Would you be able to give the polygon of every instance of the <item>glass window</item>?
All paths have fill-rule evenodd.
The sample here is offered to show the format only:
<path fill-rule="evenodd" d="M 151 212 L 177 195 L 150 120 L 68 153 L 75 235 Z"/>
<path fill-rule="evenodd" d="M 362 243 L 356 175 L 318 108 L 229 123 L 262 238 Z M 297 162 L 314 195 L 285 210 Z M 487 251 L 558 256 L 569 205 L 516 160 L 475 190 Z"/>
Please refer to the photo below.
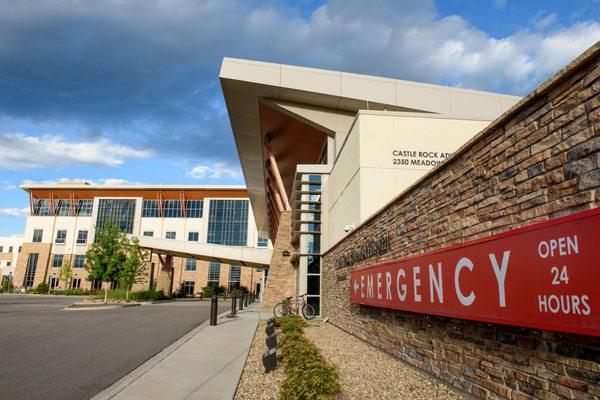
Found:
<path fill-rule="evenodd" d="M 41 229 L 35 229 L 33 233 L 32 243 L 33 242 L 42 242 L 43 234 L 43 230 Z"/>
<path fill-rule="evenodd" d="M 180 208 L 180 201 L 178 200 L 166 200 L 164 201 L 163 202 L 163 217 L 166 218 L 177 218 L 181 217 Z"/>
<path fill-rule="evenodd" d="M 33 215 L 42 216 L 48 216 L 52 215 L 51 208 L 50 204 L 51 204 L 49 199 L 36 199 L 33 203 Z"/>
<path fill-rule="evenodd" d="M 81 286 L 81 279 L 79 278 L 73 278 L 71 282 L 71 288 L 74 289 L 79 289 Z"/>
<path fill-rule="evenodd" d="M 143 202 L 142 217 L 147 217 L 154 218 L 159 217 L 158 208 L 158 201 L 156 200 L 144 200 Z"/>
<path fill-rule="evenodd" d="M 306 299 L 307 303 L 311 305 L 314 309 L 315 311 L 315 315 L 320 315 L 320 296 L 307 296 Z"/>
<path fill-rule="evenodd" d="M 71 200 L 67 199 L 56 199 L 54 200 L 55 208 L 55 214 L 58 216 L 71 216 L 73 215 L 72 210 L 72 205 Z"/>
<path fill-rule="evenodd" d="M 154 236 L 154 232 L 152 231 L 144 231 L 143 234 L 143 236 L 148 237 L 152 237 Z"/>
<path fill-rule="evenodd" d="M 264 238 L 258 237 L 257 247 L 262 248 L 267 248 L 268 246 L 268 240 L 270 239 Z"/>
<path fill-rule="evenodd" d="M 62 266 L 64 257 L 62 254 L 55 254 L 54 256 L 53 254 L 52 267 L 55 268 L 59 268 Z"/>
<path fill-rule="evenodd" d="M 91 283 L 91 289 L 94 290 L 100 290 L 102 287 L 102 281 L 99 279 L 93 279 Z"/>
<path fill-rule="evenodd" d="M 136 202 L 135 199 L 100 199 L 99 203 L 97 221 L 96 225 L 98 229 L 103 229 L 104 226 L 108 224 L 116 224 L 123 232 L 131 234 L 133 230 L 135 207 Z"/>
<path fill-rule="evenodd" d="M 76 244 L 81 245 L 85 244 L 87 243 L 88 231 L 86 230 L 79 230 L 76 242 Z"/>
<path fill-rule="evenodd" d="M 320 272 L 320 257 L 318 256 L 308 256 L 307 259 L 307 272 L 310 273 L 314 273 L 319 274 Z"/>
<path fill-rule="evenodd" d="M 183 281 L 182 284 L 183 291 L 186 296 L 194 296 L 195 282 L 193 281 Z"/>
<path fill-rule="evenodd" d="M 193 241 L 197 242 L 199 239 L 199 233 L 197 232 L 189 232 L 188 235 L 188 241 Z"/>
<path fill-rule="evenodd" d="M 235 282 L 239 283 L 240 281 L 241 271 L 241 267 L 239 266 L 232 266 L 230 267 L 229 276 L 229 282 Z"/>
<path fill-rule="evenodd" d="M 8 251 L 10 253 L 14 252 L 13 251 L 13 246 L 9 246 Z"/>
<path fill-rule="evenodd" d="M 75 255 L 73 268 L 83 268 L 85 263 L 85 255 Z"/>
<path fill-rule="evenodd" d="M 319 295 L 320 293 L 320 276 L 318 275 L 307 275 L 307 294 L 314 295 Z"/>
<path fill-rule="evenodd" d="M 93 200 L 89 199 L 80 199 L 76 201 L 77 215 L 80 216 L 91 216 L 92 214 L 93 204 Z"/>
<path fill-rule="evenodd" d="M 185 201 L 185 216 L 188 218 L 201 218 L 203 214 L 203 201 L 201 200 L 189 200 Z"/>
<path fill-rule="evenodd" d="M 53 275 L 54 276 L 49 276 L 48 283 L 49 288 L 51 289 L 55 289 L 57 288 L 59 284 L 59 280 L 58 277 Z"/>
<path fill-rule="evenodd" d="M 165 237 L 167 239 L 176 239 L 176 232 L 172 231 L 168 231 L 170 232 L 166 232 Z"/>
<path fill-rule="evenodd" d="M 237 266 L 232 266 L 230 267 L 229 276 L 229 290 L 232 290 L 239 287 L 240 283 L 241 267 Z"/>
<path fill-rule="evenodd" d="M 209 266 L 209 270 L 208 281 L 210 283 L 216 284 L 218 285 L 220 277 L 220 272 L 221 264 L 218 262 L 211 261 Z"/>
<path fill-rule="evenodd" d="M 194 259 L 188 259 L 190 258 L 186 259 L 185 269 L 187 272 L 191 272 L 196 271 L 196 260 Z"/>
<path fill-rule="evenodd" d="M 38 253 L 29 253 L 26 268 L 24 279 L 24 287 L 31 287 L 33 286 L 39 255 Z"/>
<path fill-rule="evenodd" d="M 66 235 L 67 231 L 65 230 L 58 230 L 57 233 L 55 241 L 56 244 L 64 244 L 66 240 Z"/>
<path fill-rule="evenodd" d="M 239 246 L 243 246 L 247 245 L 248 216 L 248 200 L 211 200 L 210 204 L 207 243 Z"/>
<path fill-rule="evenodd" d="M 11 261 L 7 261 L 6 264 L 7 267 L 10 267 L 12 265 Z"/>
<path fill-rule="evenodd" d="M 307 240 L 307 249 L 308 253 L 315 254 L 320 254 L 320 235 L 318 234 L 308 234 L 307 236 L 306 234 Z"/>
<path fill-rule="evenodd" d="M 3 253 L 4 247 L 2 246 L 0 246 L 0 253 Z"/>

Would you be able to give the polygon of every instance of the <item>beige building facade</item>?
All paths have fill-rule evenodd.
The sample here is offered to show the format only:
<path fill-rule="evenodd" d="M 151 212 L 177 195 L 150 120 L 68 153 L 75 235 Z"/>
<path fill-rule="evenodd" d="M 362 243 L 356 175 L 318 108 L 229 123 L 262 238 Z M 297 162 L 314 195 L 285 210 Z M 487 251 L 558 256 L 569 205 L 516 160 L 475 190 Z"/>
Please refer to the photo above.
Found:
<path fill-rule="evenodd" d="M 95 230 L 109 223 L 118 225 L 122 231 L 139 239 L 147 255 L 146 274 L 133 289 L 140 290 L 154 287 L 167 293 L 182 292 L 190 296 L 197 296 L 205 286 L 224 286 L 228 291 L 241 285 L 258 294 L 264 284 L 264 270 L 241 262 L 236 264 L 205 255 L 173 253 L 150 246 L 143 246 L 148 241 L 166 242 L 175 244 L 185 242 L 193 246 L 215 246 L 227 249 L 269 249 L 269 239 L 259 237 L 245 188 L 240 186 L 91 185 L 84 182 L 62 182 L 54 184 L 34 184 L 21 186 L 30 194 L 31 214 L 27 220 L 13 279 L 14 287 L 27 289 L 45 281 L 52 288 L 65 288 L 66 283 L 59 279 L 60 268 L 68 262 L 73 268 L 73 278 L 70 287 L 93 291 L 102 287 L 102 282 L 87 280 L 85 254 L 94 240 Z"/>

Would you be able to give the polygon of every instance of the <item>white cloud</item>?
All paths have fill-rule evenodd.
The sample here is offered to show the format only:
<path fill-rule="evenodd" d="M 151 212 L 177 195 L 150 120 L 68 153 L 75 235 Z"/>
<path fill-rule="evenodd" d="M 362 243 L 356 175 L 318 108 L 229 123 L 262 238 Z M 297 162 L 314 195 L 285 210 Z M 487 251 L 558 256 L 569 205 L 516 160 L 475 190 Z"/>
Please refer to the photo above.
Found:
<path fill-rule="evenodd" d="M 120 178 L 100 178 L 96 179 L 80 178 L 69 178 L 64 177 L 54 180 L 35 181 L 31 180 L 24 180 L 21 184 L 52 184 L 58 182 L 86 182 L 92 185 L 144 185 L 144 183 L 129 180 Z"/>
<path fill-rule="evenodd" d="M 237 180 L 242 180 L 242 175 L 241 170 L 237 167 L 233 167 L 225 163 L 221 162 L 217 162 L 211 165 L 204 164 L 196 166 L 190 170 L 186 174 L 187 176 L 194 179 L 204 180 L 209 179 L 220 179 L 227 178 Z"/>
<path fill-rule="evenodd" d="M 493 0 L 494 8 L 497 9 L 501 9 L 505 7 L 507 3 L 507 0 Z"/>
<path fill-rule="evenodd" d="M 26 207 L 22 208 L 0 208 L 0 215 L 6 216 L 17 217 L 24 217 L 29 216 L 30 212 L 30 211 L 29 207 Z"/>
<path fill-rule="evenodd" d="M 83 165 L 81 164 L 108 166 L 119 166 L 127 159 L 137 159 L 150 157 L 152 153 L 146 150 L 137 150 L 127 146 L 117 144 L 106 139 L 88 142 L 76 142 L 68 141 L 59 135 L 35 137 L 16 132 L 0 134 L 0 168 L 12 169 L 14 170 Z"/>

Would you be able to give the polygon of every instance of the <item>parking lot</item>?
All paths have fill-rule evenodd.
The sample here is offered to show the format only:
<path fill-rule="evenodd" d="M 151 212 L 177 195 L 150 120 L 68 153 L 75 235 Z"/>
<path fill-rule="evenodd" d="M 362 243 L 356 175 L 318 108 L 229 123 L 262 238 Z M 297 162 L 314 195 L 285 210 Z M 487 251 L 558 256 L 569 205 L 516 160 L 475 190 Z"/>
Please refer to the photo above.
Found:
<path fill-rule="evenodd" d="M 72 297 L 9 295 L 0 295 L 0 399 L 88 399 L 107 387 L 201 323 L 209 318 L 210 302 L 172 302 L 132 307 L 90 310 L 65 310 L 66 306 L 81 299 Z M 219 313 L 229 310 L 227 303 L 220 303 Z"/>

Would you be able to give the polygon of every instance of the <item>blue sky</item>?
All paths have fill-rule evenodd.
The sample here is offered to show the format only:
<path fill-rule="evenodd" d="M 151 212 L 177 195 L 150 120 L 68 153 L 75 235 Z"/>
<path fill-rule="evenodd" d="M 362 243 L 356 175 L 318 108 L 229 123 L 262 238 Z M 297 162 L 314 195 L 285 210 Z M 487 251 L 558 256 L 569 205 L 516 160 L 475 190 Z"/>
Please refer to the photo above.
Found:
<path fill-rule="evenodd" d="M 64 179 L 83 179 L 96 183 L 111 183 L 243 184 L 217 75 L 222 57 L 229 56 L 323 68 L 524 95 L 600 38 L 600 2 L 588 0 L 554 1 L 475 0 L 423 1 L 249 1 L 219 0 L 202 2 L 193 0 L 104 1 L 0 1 L 0 236 L 23 231 L 28 202 L 25 193 L 17 187 L 27 181 L 43 182 Z"/>

